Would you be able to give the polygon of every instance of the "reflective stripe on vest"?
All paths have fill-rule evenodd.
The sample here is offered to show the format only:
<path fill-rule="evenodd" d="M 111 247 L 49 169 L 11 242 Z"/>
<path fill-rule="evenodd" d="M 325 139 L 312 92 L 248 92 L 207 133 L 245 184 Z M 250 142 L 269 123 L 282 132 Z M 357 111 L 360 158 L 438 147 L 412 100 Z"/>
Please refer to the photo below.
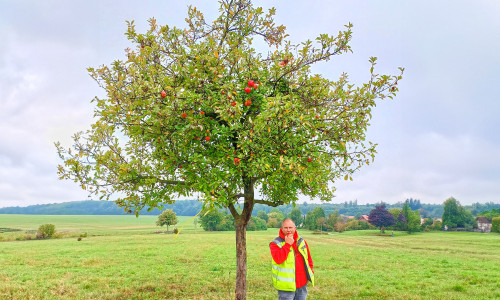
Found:
<path fill-rule="evenodd" d="M 295 257 L 293 247 L 291 247 L 287 259 L 281 264 L 277 264 L 272 258 L 272 275 L 273 283 L 274 287 L 278 290 L 285 291 L 296 291 L 295 274 Z M 304 241 L 300 236 L 297 242 L 299 252 L 302 256 L 304 260 L 304 265 L 306 273 L 307 280 L 311 282 L 312 286 L 314 286 L 314 275 L 309 265 L 308 258 L 307 248 Z M 278 236 L 273 242 L 281 248 L 285 243 L 284 239 Z"/>
<path fill-rule="evenodd" d="M 311 268 L 310 267 L 308 259 L 308 252 L 307 247 L 302 237 L 299 237 L 298 241 L 297 242 L 298 247 L 297 247 L 299 252 L 302 256 L 304 261 L 304 265 L 306 273 L 306 277 L 308 281 L 310 281 L 312 286 L 314 286 L 314 274 Z"/>

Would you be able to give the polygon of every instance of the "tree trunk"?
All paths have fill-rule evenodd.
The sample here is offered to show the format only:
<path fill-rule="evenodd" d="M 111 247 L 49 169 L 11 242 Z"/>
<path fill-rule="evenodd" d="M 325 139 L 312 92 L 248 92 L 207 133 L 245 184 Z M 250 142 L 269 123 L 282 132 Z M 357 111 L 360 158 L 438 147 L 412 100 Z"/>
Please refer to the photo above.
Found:
<path fill-rule="evenodd" d="M 233 205 L 228 206 L 235 220 L 236 238 L 236 252 L 237 264 L 236 275 L 235 298 L 237 300 L 246 300 L 246 278 L 247 270 L 246 239 L 246 228 L 252 213 L 254 205 L 254 192 L 253 181 L 247 177 L 244 172 L 243 178 L 244 184 L 245 198 L 241 214 L 238 213 Z"/>
<path fill-rule="evenodd" d="M 238 222 L 236 225 L 236 245 L 237 267 L 236 279 L 235 300 L 242 300 L 246 299 L 246 282 L 247 266 L 246 243 L 246 223 L 242 222 Z"/>

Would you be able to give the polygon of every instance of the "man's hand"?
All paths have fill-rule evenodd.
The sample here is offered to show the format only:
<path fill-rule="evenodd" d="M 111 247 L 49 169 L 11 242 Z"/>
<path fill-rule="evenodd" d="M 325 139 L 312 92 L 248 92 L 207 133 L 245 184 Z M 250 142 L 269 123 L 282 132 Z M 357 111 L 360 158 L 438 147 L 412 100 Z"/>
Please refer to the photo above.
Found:
<path fill-rule="evenodd" d="M 289 244 L 290 245 L 292 245 L 294 241 L 294 239 L 292 234 L 288 234 L 285 238 L 285 242 Z"/>

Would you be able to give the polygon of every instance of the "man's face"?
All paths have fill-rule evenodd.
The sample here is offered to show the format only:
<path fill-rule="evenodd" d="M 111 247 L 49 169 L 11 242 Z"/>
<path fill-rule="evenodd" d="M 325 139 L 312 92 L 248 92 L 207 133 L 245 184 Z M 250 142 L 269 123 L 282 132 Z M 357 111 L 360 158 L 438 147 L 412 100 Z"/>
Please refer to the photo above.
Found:
<path fill-rule="evenodd" d="M 292 234 L 292 235 L 294 234 L 296 229 L 295 224 L 291 221 L 285 221 L 282 225 L 282 230 L 285 235 Z"/>

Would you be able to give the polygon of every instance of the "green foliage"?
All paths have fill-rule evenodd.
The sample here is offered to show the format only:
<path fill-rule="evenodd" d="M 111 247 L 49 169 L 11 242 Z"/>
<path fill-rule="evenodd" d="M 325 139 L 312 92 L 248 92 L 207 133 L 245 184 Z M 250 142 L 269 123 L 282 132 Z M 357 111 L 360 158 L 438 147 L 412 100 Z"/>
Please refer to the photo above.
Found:
<path fill-rule="evenodd" d="M 342 221 L 337 221 L 339 222 L 335 223 L 334 229 L 335 231 L 340 233 L 345 231 L 347 228 L 347 223 Z"/>
<path fill-rule="evenodd" d="M 482 216 L 487 218 L 491 221 L 493 218 L 497 217 L 500 217 L 500 209 L 492 209 L 488 211 L 484 211 L 476 215 L 479 216 L 477 217 Z"/>
<path fill-rule="evenodd" d="M 420 200 L 416 199 L 408 198 L 410 199 L 405 200 L 405 204 L 406 203 L 408 204 L 410 209 L 413 210 L 417 210 L 421 208 L 422 208 L 422 203 L 421 205 Z"/>
<path fill-rule="evenodd" d="M 39 239 L 51 238 L 56 232 L 55 225 L 51 224 L 42 224 L 44 225 L 40 225 L 38 229 L 36 234 L 36 238 Z"/>
<path fill-rule="evenodd" d="M 334 231 L 335 225 L 340 219 L 338 211 L 339 210 L 335 210 L 333 213 L 329 214 L 325 221 L 325 229 L 328 231 Z"/>
<path fill-rule="evenodd" d="M 492 227 L 491 232 L 500 232 L 500 217 L 494 217 L 492 220 Z"/>
<path fill-rule="evenodd" d="M 115 194 L 120 197 L 117 204 L 138 215 L 142 208 L 172 203 L 178 195 L 188 196 L 199 192 L 206 207 L 229 208 L 236 219 L 241 220 L 234 204 L 243 199 L 247 204 L 241 214 L 245 225 L 255 204 L 277 205 L 294 203 L 300 194 L 328 201 L 333 197 L 333 183 L 342 178 L 349 180 L 355 171 L 371 162 L 375 154 L 375 145 L 365 141 L 367 127 L 377 99 L 392 98 L 398 90 L 397 82 L 403 77 L 377 74 L 374 70 L 377 58 L 370 58 L 371 67 L 367 82 L 357 86 L 350 83 L 345 73 L 336 81 L 311 73 L 311 65 L 351 51 L 349 43 L 352 37 L 351 24 L 334 36 L 322 34 L 315 39 L 293 45 L 287 38 L 284 26 L 275 24 L 272 9 L 267 14 L 247 1 L 223 1 L 219 1 L 221 15 L 214 20 L 205 20 L 202 13 L 193 7 L 189 8 L 186 29 L 157 24 L 155 19 L 150 19 L 150 29 L 144 33 L 137 32 L 133 21 L 128 23 L 127 37 L 131 43 L 123 60 L 117 60 L 110 65 L 88 69 L 89 73 L 105 91 L 105 97 L 95 99 L 95 122 L 87 132 L 75 134 L 73 148 L 67 150 L 57 143 L 57 150 L 63 162 L 59 169 L 59 178 L 77 181 L 82 188 L 105 199 Z M 258 53 L 252 46 L 253 39 L 260 39 L 275 50 Z M 258 188 L 263 200 L 254 199 L 254 192 Z"/>
<path fill-rule="evenodd" d="M 404 223 L 403 228 L 410 233 L 417 232 L 421 230 L 421 221 L 420 214 L 418 210 L 412 210 L 411 206 L 416 207 L 420 207 L 420 202 L 415 201 L 411 202 L 412 200 L 413 199 L 406 200 L 403 206 L 402 211 L 402 217 L 398 217 L 396 224 L 397 225 L 399 220 L 402 223 Z"/>
<path fill-rule="evenodd" d="M 421 225 L 421 230 L 424 231 L 429 231 L 433 230 L 434 220 L 430 218 L 425 218 L 423 223 Z"/>
<path fill-rule="evenodd" d="M 323 218 L 325 217 L 325 213 L 322 207 L 315 207 L 314 209 L 306 214 L 305 221 L 305 227 L 310 230 L 316 230 L 320 229 L 320 225 L 318 224 L 318 220 L 319 218 Z"/>
<path fill-rule="evenodd" d="M 45 215 L 120 215 L 127 214 L 124 210 L 116 205 L 116 203 L 109 201 L 100 201 L 89 200 L 85 201 L 74 201 L 61 203 L 45 204 L 33 205 L 25 207 L 12 207 L 0 208 L 0 214 L 22 214 Z M 170 204 L 164 205 L 164 209 L 171 209 L 179 216 L 195 216 L 201 209 L 203 204 L 198 201 L 194 200 L 183 200 Z M 140 211 L 140 215 L 159 215 L 162 211 L 157 208 L 150 210 L 145 208 Z"/>
<path fill-rule="evenodd" d="M 217 209 L 212 209 L 208 210 L 202 212 L 199 218 L 201 227 L 206 231 L 235 231 L 234 221 L 231 215 Z"/>
<path fill-rule="evenodd" d="M 227 213 L 223 213 L 223 217 L 220 224 L 216 227 L 217 232 L 218 231 L 235 231 L 235 226 L 233 217 L 229 214 Z"/>
<path fill-rule="evenodd" d="M 293 208 L 288 216 L 288 218 L 290 218 L 295 223 L 296 227 L 301 227 L 301 226 L 303 222 L 303 214 L 300 208 L 296 207 L 294 208 Z"/>
<path fill-rule="evenodd" d="M 435 230 L 436 231 L 441 230 L 443 229 L 443 225 L 441 221 L 436 220 L 435 222 L 434 220 L 433 227 L 432 225 L 431 230 Z"/>
<path fill-rule="evenodd" d="M 224 219 L 224 214 L 222 213 L 217 209 L 212 209 L 210 210 L 202 211 L 199 218 L 200 220 L 200 226 L 206 231 L 216 231 L 218 226 L 221 224 L 223 217 Z"/>
<path fill-rule="evenodd" d="M 410 211 L 408 212 L 407 225 L 408 226 L 407 229 L 408 233 L 412 233 L 417 232 L 421 230 L 421 221 L 420 214 L 418 210 L 414 210 L 416 211 Z"/>
<path fill-rule="evenodd" d="M 442 220 L 443 226 L 448 226 L 448 229 L 463 228 L 467 230 L 471 230 L 477 226 L 475 219 L 471 212 L 462 207 L 459 202 L 455 198 L 451 197 L 443 203 L 444 210 Z"/>
<path fill-rule="evenodd" d="M 267 222 L 269 218 L 266 212 L 262 210 L 258 212 L 257 217 L 265 221 L 266 222 Z"/>
<path fill-rule="evenodd" d="M 487 212 L 493 210 L 500 211 L 500 203 L 495 203 L 491 202 L 481 203 L 477 202 L 467 206 L 464 206 L 474 214 L 472 215 L 476 215 L 478 216 L 482 215 L 483 212 Z"/>
<path fill-rule="evenodd" d="M 270 228 L 279 228 L 281 227 L 281 223 L 275 218 L 269 218 L 267 222 L 267 227 Z"/>
<path fill-rule="evenodd" d="M 276 221 L 279 225 L 279 227 L 281 227 L 281 223 L 285 220 L 285 216 L 283 212 L 282 212 L 277 208 L 273 208 L 268 214 L 268 218 L 271 219 L 275 219 Z"/>
<path fill-rule="evenodd" d="M 392 226 L 392 229 L 400 231 L 406 231 L 408 226 L 407 221 L 407 220 L 404 215 L 403 210 L 404 209 L 396 208 L 392 208 L 388 210 L 393 216 L 395 220 L 395 225 Z"/>
<path fill-rule="evenodd" d="M 158 219 L 156 223 L 157 226 L 162 226 L 166 225 L 167 227 L 167 232 L 170 225 L 175 225 L 179 222 L 175 213 L 172 209 L 165 209 L 158 217 Z"/>
<path fill-rule="evenodd" d="M 351 230 L 363 230 L 374 229 L 373 225 L 372 227 L 368 222 L 362 222 L 358 220 L 350 220 L 346 223 L 346 227 L 345 229 L 346 231 Z"/>
<path fill-rule="evenodd" d="M 267 226 L 265 221 L 260 218 L 256 217 L 251 217 L 251 218 L 247 226 L 247 231 L 258 231 L 267 230 Z"/>

